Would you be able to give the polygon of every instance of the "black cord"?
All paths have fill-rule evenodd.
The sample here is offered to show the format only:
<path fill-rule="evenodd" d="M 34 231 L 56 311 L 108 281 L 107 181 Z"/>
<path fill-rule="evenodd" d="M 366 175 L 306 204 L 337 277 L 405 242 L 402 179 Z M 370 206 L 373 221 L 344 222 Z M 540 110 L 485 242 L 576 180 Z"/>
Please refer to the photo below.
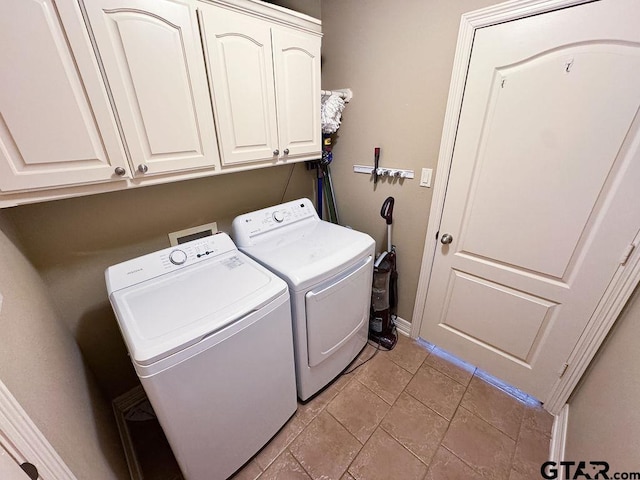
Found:
<path fill-rule="evenodd" d="M 292 166 L 291 170 L 287 179 L 287 181 L 285 185 L 280 203 L 283 203 L 286 195 L 287 190 L 295 168 L 296 164 L 294 163 Z"/>
<path fill-rule="evenodd" d="M 381 346 L 380 342 L 377 342 L 377 344 L 371 343 L 368 339 L 367 344 L 369 345 L 376 346 L 376 349 L 372 355 L 367 359 L 361 363 L 355 366 L 349 370 L 343 372 L 342 375 L 347 375 L 352 373 L 375 357 L 380 350 L 381 350 Z"/>
<path fill-rule="evenodd" d="M 343 372 L 342 375 L 347 375 L 352 373 L 365 364 L 371 360 L 377 355 L 379 351 L 391 351 L 383 347 L 382 346 L 380 340 L 376 343 L 372 342 L 368 339 L 367 344 L 376 347 L 376 349 L 372 355 L 366 360 L 350 369 Z M 394 319 L 391 320 L 393 327 L 393 333 L 397 336 L 397 328 Z"/>

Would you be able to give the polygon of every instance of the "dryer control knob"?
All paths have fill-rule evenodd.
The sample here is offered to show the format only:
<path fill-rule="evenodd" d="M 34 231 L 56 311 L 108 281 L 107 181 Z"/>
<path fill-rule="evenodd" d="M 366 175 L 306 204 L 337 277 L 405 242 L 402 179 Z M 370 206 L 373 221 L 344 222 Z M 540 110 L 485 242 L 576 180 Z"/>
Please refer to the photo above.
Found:
<path fill-rule="evenodd" d="M 273 219 L 278 223 L 279 223 L 283 222 L 284 218 L 284 214 L 280 211 L 277 211 L 273 213 Z"/>
<path fill-rule="evenodd" d="M 169 256 L 169 260 L 175 265 L 181 265 L 185 263 L 187 259 L 187 254 L 182 250 L 176 249 L 171 252 Z"/>

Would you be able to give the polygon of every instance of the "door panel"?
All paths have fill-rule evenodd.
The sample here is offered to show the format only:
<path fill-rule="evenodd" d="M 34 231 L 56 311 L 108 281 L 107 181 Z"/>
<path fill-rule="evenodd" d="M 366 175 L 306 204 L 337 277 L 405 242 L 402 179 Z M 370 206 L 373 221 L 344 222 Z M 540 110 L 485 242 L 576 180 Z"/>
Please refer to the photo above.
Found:
<path fill-rule="evenodd" d="M 558 374 L 620 265 L 620 257 L 640 227 L 640 209 L 632 194 L 640 176 L 639 134 L 640 80 L 640 32 L 630 26 L 640 21 L 640 5 L 634 1 L 603 0 L 477 30 L 475 37 L 439 234 L 452 233 L 454 242 L 437 246 L 420 335 L 468 361 L 544 400 L 558 378 Z"/>
<path fill-rule="evenodd" d="M 147 175 L 195 168 L 216 166 L 219 161 L 216 143 L 211 102 L 209 97 L 196 16 L 188 4 L 170 0 L 122 0 L 87 2 L 86 6 L 105 68 L 134 165 L 147 165 Z"/>
<path fill-rule="evenodd" d="M 278 128 L 277 124 L 270 27 L 268 23 L 245 15 L 210 6 L 202 10 L 203 27 L 208 57 L 208 65 L 211 78 L 211 87 L 215 100 L 223 161 L 223 165 L 232 165 L 252 161 L 275 160 L 274 151 L 278 149 Z"/>
<path fill-rule="evenodd" d="M 463 336 L 483 347 L 495 350 L 497 354 L 506 356 L 517 363 L 530 364 L 537 351 L 537 347 L 547 328 L 558 304 L 526 293 L 489 280 L 453 270 L 447 294 L 449 306 L 446 310 L 447 314 L 441 321 L 443 327 L 450 329 L 453 333 Z M 518 335 L 512 335 L 512 318 L 518 318 Z"/>
<path fill-rule="evenodd" d="M 578 245 L 588 219 L 596 212 L 596 202 L 604 187 L 617 153 L 636 112 L 640 91 L 637 87 L 639 50 L 629 46 L 591 43 L 542 53 L 517 64 L 496 69 L 478 147 L 477 170 L 472 179 L 472 193 L 468 199 L 460 237 L 462 251 L 562 280 L 570 262 L 579 252 Z M 615 77 L 617 95 L 602 95 Z M 541 233 L 553 235 L 553 242 L 540 242 Z"/>
<path fill-rule="evenodd" d="M 308 355 L 308 365 L 313 368 L 330 356 L 356 334 L 369 319 L 369 303 L 371 291 L 370 279 L 373 259 L 369 256 L 355 267 L 343 273 L 341 278 L 333 278 L 328 282 L 306 293 L 305 298 L 305 307 L 307 327 Z"/>
<path fill-rule="evenodd" d="M 276 93 L 278 104 L 278 121 L 280 146 L 283 151 L 288 150 L 288 156 L 307 155 L 321 152 L 320 97 L 320 57 L 321 39 L 283 29 L 273 28 L 273 39 Z"/>
<path fill-rule="evenodd" d="M 106 181 L 118 178 L 114 173 L 115 167 L 126 167 L 126 159 L 102 81 L 82 23 L 68 7 L 60 10 L 65 20 L 64 27 L 52 0 L 8 0 L 0 3 L 0 62 L 3 66 L 0 72 L 0 190 L 5 192 Z"/>

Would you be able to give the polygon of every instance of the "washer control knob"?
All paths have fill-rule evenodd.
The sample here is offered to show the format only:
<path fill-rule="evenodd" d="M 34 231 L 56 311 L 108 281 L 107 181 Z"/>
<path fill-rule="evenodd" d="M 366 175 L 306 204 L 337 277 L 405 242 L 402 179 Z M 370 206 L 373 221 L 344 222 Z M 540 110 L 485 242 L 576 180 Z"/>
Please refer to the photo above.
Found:
<path fill-rule="evenodd" d="M 273 214 L 273 219 L 278 223 L 282 223 L 284 220 L 284 214 L 280 211 L 275 211 Z"/>
<path fill-rule="evenodd" d="M 187 259 L 187 254 L 182 250 L 176 249 L 171 252 L 169 256 L 169 259 L 173 265 L 181 265 L 185 263 Z"/>

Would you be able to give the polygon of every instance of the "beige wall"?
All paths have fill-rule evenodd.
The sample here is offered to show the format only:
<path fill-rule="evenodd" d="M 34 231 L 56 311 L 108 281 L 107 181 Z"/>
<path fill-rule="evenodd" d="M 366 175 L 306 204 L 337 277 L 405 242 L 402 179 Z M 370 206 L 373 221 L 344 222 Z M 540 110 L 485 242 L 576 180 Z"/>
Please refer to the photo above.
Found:
<path fill-rule="evenodd" d="M 637 346 L 640 335 L 640 289 L 637 289 L 620 316 L 606 341 L 603 345 L 569 401 L 569 413 L 568 432 L 565 456 L 566 460 L 583 461 L 606 461 L 610 463 L 611 472 L 640 472 L 640 380 L 640 351 Z"/>
<path fill-rule="evenodd" d="M 334 160 L 331 166 L 341 222 L 368 233 L 376 239 L 378 250 L 386 249 L 386 225 L 378 213 L 387 195 L 396 198 L 392 239 L 398 250 L 399 290 L 399 317 L 411 321 L 421 262 L 432 190 L 418 186 L 421 168 L 432 168 L 436 166 L 460 18 L 461 14 L 499 2 L 491 0 L 459 0 L 454 2 L 442 0 L 362 0 L 358 1 L 322 0 L 323 40 L 323 89 L 350 87 L 355 96 L 347 106 L 334 148 Z M 400 183 L 379 182 L 375 187 L 368 175 L 353 173 L 353 164 L 372 165 L 375 146 L 381 147 L 380 166 L 415 170 L 418 178 Z"/>
<path fill-rule="evenodd" d="M 314 174 L 306 171 L 303 163 L 292 166 L 284 166 L 84 197 L 22 206 L 3 210 L 12 222 L 29 258 L 41 275 L 63 320 L 75 337 L 90 368 L 107 398 L 114 398 L 137 384 L 137 378 L 126 353 L 126 349 L 107 298 L 103 271 L 109 266 L 169 246 L 167 233 L 215 221 L 221 230 L 229 232 L 230 223 L 236 215 L 300 197 L 313 195 Z"/>
<path fill-rule="evenodd" d="M 111 406 L 98 392 L 92 375 L 85 366 L 78 348 L 68 329 L 60 320 L 45 286 L 37 273 L 20 250 L 11 226 L 4 211 L 0 211 L 0 293 L 3 297 L 0 326 L 0 379 L 78 478 L 113 479 L 123 479 L 129 477 L 118 434 L 113 421 Z"/>
<path fill-rule="evenodd" d="M 267 2 L 287 8 L 296 11 L 300 12 L 315 18 L 321 18 L 321 0 L 266 0 Z"/>

